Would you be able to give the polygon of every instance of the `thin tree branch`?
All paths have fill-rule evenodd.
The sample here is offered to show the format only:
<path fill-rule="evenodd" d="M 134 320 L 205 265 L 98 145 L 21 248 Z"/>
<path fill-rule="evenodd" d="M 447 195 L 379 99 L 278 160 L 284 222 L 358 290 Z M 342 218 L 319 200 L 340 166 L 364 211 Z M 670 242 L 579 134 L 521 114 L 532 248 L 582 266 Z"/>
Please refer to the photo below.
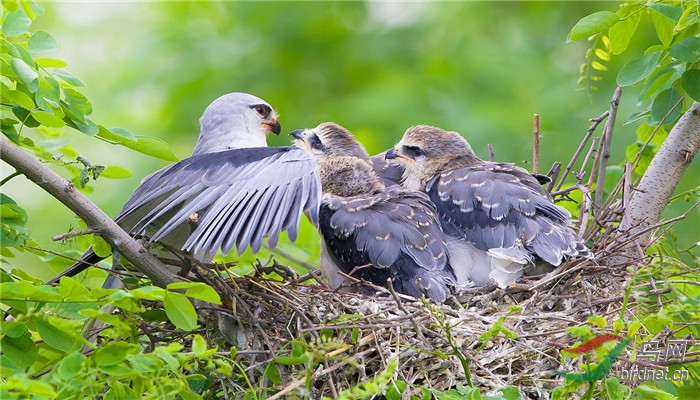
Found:
<path fill-rule="evenodd" d="M 23 174 L 19 171 L 16 171 L 6 177 L 0 181 L 0 186 L 2 186 L 15 177 L 16 177 Z"/>
<path fill-rule="evenodd" d="M 596 184 L 594 207 L 596 217 L 598 217 L 602 208 L 604 192 L 605 174 L 608 161 L 610 157 L 610 150 L 615 121 L 622 91 L 621 87 L 617 87 L 614 92 L 611 102 L 611 106 L 608 118 L 602 134 L 601 141 L 602 154 L 600 156 L 600 160 Z"/>
<path fill-rule="evenodd" d="M 4 136 L 0 134 L 0 158 L 28 177 L 32 181 L 50 194 L 85 221 L 89 229 L 101 231 L 101 236 L 116 250 L 142 272 L 149 277 L 154 284 L 163 287 L 179 280 L 169 270 L 140 244 L 122 229 L 108 216 L 75 188 L 73 184 L 58 175 L 34 157 L 10 142 Z"/>
<path fill-rule="evenodd" d="M 607 118 L 609 114 L 609 111 L 605 111 L 602 115 L 597 118 L 590 119 L 592 123 L 571 159 L 567 165 L 565 171 L 560 180 L 555 190 L 559 190 L 563 184 L 574 165 L 580 154 L 582 152 L 588 141 L 599 124 Z"/>
<path fill-rule="evenodd" d="M 540 119 L 538 114 L 534 114 L 533 131 L 534 142 L 533 143 L 533 174 L 539 174 L 539 158 L 540 136 L 539 134 L 540 130 Z"/>

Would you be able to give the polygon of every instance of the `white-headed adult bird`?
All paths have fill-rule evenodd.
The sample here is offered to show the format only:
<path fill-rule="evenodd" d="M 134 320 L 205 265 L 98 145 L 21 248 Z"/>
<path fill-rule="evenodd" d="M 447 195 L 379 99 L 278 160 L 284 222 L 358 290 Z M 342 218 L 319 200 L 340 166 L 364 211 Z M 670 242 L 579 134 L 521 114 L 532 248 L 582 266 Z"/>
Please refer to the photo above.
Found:
<path fill-rule="evenodd" d="M 321 251 L 321 269 L 328 279 L 330 287 L 338 288 L 346 281 L 339 272 L 382 286 L 386 286 L 388 277 L 392 279 L 392 285 L 398 292 L 418 298 L 424 296 L 440 304 L 449 294 L 448 285 L 454 284 L 454 277 L 449 262 L 445 240 L 433 205 L 424 193 L 405 189 L 397 185 L 385 189 L 373 168 L 362 145 L 345 128 L 333 123 L 323 123 L 312 129 L 292 131 L 297 146 L 308 150 L 317 161 L 324 194 L 320 209 L 319 230 L 322 236 Z"/>
<path fill-rule="evenodd" d="M 321 192 L 320 180 L 314 160 L 307 152 L 292 146 L 282 147 L 267 147 L 266 137 L 269 132 L 280 134 L 280 125 L 276 113 L 268 103 L 252 95 L 244 93 L 231 93 L 219 97 L 206 108 L 200 120 L 200 134 L 192 156 L 170 165 L 146 177 L 114 219 L 122 228 L 133 235 L 144 236 L 151 242 L 159 242 L 190 253 L 196 260 L 209 263 L 219 249 L 225 254 L 235 248 L 240 256 L 249 245 L 254 253 L 259 250 L 266 236 L 269 248 L 275 246 L 282 231 L 287 231 L 290 240 L 295 240 L 301 215 L 305 212 L 313 223 L 317 223 Z M 52 281 L 56 281 L 63 275 L 73 276 L 102 259 L 89 250 L 82 259 Z"/>
<path fill-rule="evenodd" d="M 409 128 L 399 143 L 385 155 L 387 159 L 392 159 L 405 168 L 401 185 L 407 189 L 425 191 L 435 205 L 446 236 L 452 266 L 459 285 L 470 281 L 480 286 L 490 285 L 491 280 L 503 288 L 521 277 L 525 266 L 540 260 L 557 267 L 567 257 L 590 257 L 590 252 L 572 228 L 570 212 L 554 204 L 550 194 L 540 186 L 538 180 L 523 169 L 512 164 L 484 161 L 477 157 L 467 141 L 458 132 L 448 132 L 436 127 L 422 125 Z"/>

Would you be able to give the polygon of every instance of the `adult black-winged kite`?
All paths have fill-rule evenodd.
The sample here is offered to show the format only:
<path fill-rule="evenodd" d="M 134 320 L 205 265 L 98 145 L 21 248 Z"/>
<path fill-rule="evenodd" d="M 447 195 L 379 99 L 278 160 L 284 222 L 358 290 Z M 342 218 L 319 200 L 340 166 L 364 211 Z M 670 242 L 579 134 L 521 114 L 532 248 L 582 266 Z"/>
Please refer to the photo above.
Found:
<path fill-rule="evenodd" d="M 290 239 L 295 240 L 301 215 L 305 212 L 313 223 L 318 222 L 318 210 L 321 198 L 321 186 L 315 162 L 307 152 L 292 146 L 267 148 L 266 136 L 270 131 L 279 135 L 280 129 L 277 114 L 267 102 L 247 93 L 231 93 L 218 98 L 207 107 L 200 120 L 200 134 L 192 156 L 170 165 L 146 177 L 114 219 L 123 229 L 134 235 L 144 236 L 151 242 L 159 242 L 189 252 L 199 261 L 210 262 L 219 248 L 224 254 L 235 248 L 239 256 L 249 245 L 254 253 L 259 250 L 266 236 L 270 247 L 275 247 L 281 231 L 287 231 Z M 81 260 L 50 282 L 54 282 L 64 275 L 73 276 L 102 259 L 89 250 Z"/>

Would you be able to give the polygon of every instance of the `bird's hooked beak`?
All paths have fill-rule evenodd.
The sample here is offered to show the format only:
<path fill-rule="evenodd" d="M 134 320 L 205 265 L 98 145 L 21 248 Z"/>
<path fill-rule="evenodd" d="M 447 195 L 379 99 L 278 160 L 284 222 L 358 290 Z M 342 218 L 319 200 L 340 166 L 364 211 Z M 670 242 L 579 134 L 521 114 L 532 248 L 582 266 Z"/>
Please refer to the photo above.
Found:
<path fill-rule="evenodd" d="M 279 122 L 275 116 L 261 123 L 265 126 L 267 132 L 272 132 L 277 135 L 279 135 L 281 131 L 281 126 Z"/>
<path fill-rule="evenodd" d="M 402 160 L 414 161 L 414 159 L 406 156 L 399 150 L 395 148 L 390 148 L 385 154 L 385 160 L 404 159 Z"/>
<path fill-rule="evenodd" d="M 298 129 L 293 131 L 288 135 L 295 139 L 295 143 L 297 147 L 302 148 L 311 153 L 311 149 L 309 145 L 306 141 L 304 135 L 305 129 Z M 303 147 L 301 146 L 303 143 Z"/>

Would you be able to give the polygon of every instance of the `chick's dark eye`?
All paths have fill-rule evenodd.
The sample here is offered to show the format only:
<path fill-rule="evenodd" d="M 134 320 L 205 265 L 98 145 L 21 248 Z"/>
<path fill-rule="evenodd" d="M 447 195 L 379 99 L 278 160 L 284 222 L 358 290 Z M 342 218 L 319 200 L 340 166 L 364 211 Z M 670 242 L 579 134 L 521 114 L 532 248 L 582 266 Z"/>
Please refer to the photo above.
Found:
<path fill-rule="evenodd" d="M 270 112 L 271 112 L 271 108 L 269 106 L 263 105 L 256 105 L 252 107 L 250 108 L 252 108 L 263 118 L 267 117 Z"/>
<path fill-rule="evenodd" d="M 419 147 L 415 146 L 404 146 L 404 152 L 409 156 L 413 158 L 420 156 L 425 155 L 425 154 L 424 150 Z"/>

